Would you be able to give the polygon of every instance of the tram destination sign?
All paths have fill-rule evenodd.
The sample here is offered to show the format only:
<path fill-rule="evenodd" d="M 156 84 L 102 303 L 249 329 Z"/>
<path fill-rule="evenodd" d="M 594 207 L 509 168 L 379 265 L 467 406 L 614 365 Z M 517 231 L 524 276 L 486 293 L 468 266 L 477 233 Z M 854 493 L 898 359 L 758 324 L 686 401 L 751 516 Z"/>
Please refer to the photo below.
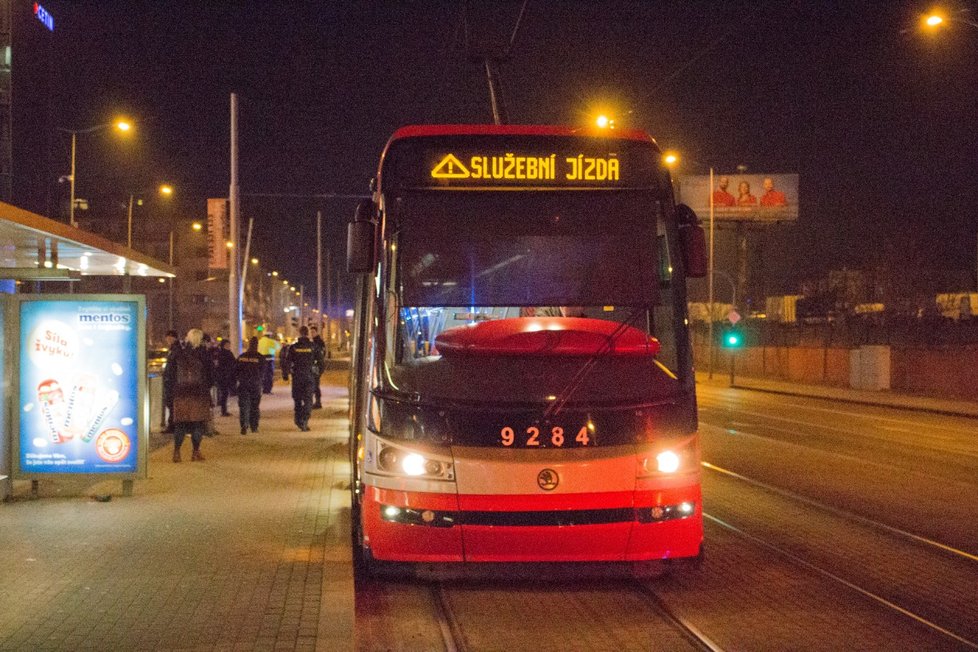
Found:
<path fill-rule="evenodd" d="M 489 141 L 484 143 L 476 142 L 447 143 L 443 146 L 428 146 L 396 156 L 396 175 L 406 185 L 436 188 L 479 189 L 526 187 L 531 188 L 646 188 L 658 186 L 662 172 L 657 169 L 655 149 L 648 143 L 612 140 L 540 138 L 502 143 Z"/>

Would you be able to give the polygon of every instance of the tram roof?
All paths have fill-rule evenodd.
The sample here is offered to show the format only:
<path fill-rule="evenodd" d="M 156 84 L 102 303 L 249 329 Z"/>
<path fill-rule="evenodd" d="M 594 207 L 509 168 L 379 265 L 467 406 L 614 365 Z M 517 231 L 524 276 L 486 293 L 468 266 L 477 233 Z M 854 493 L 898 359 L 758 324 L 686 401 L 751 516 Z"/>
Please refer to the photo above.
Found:
<path fill-rule="evenodd" d="M 83 275 L 104 276 L 122 276 L 128 274 L 134 276 L 175 277 L 175 268 L 163 262 L 94 234 L 0 201 L 0 278 L 27 280 L 66 280 Z M 44 266 L 45 261 L 53 263 L 51 269 Z"/>
<path fill-rule="evenodd" d="M 390 139 L 388 145 L 396 140 L 417 137 L 472 135 L 581 136 L 601 137 L 648 142 L 656 146 L 655 140 L 644 131 L 628 129 L 598 129 L 594 127 L 581 127 L 546 125 L 496 125 L 474 124 L 444 124 L 442 125 L 408 125 L 397 129 Z"/>

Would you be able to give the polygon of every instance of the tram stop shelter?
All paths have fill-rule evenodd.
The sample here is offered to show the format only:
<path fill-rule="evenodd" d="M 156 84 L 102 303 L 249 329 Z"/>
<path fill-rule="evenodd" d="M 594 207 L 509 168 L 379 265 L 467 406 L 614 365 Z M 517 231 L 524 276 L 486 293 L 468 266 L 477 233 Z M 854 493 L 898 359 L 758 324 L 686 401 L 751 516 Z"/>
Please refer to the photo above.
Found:
<path fill-rule="evenodd" d="M 79 303 L 90 322 L 79 340 L 78 349 L 91 349 L 88 354 L 93 357 L 104 354 L 99 350 L 105 334 L 126 330 L 129 339 L 112 339 L 124 364 L 113 362 L 114 376 L 131 377 L 132 396 L 128 398 L 112 387 L 98 388 L 94 395 L 68 395 L 79 389 L 77 379 L 74 388 L 56 389 L 58 405 L 53 405 L 52 392 L 43 394 L 39 385 L 36 399 L 18 402 L 21 379 L 21 325 L 10 306 L 41 305 L 55 302 L 19 300 L 23 299 L 66 298 L 61 294 L 48 294 L 40 288 L 41 283 L 78 281 L 84 276 L 122 277 L 133 276 L 175 278 L 175 270 L 172 266 L 99 236 L 0 201 L 0 328 L 3 332 L 3 345 L 0 349 L 0 387 L 3 397 L 0 407 L 0 501 L 11 495 L 13 477 L 23 471 L 14 455 L 17 450 L 21 412 L 38 411 L 29 417 L 46 426 L 54 443 L 78 435 L 73 444 L 77 450 L 81 441 L 100 446 L 92 473 L 98 475 L 100 469 L 109 469 L 114 458 L 130 448 L 140 451 L 138 473 L 145 474 L 145 451 L 148 438 L 148 401 L 145 378 L 145 302 L 142 295 L 70 295 Z M 105 425 L 105 414 L 96 414 L 95 408 L 86 406 L 85 423 L 75 414 L 76 427 L 70 428 L 72 404 L 98 404 L 99 395 L 104 398 L 103 412 L 111 405 L 123 405 L 128 399 L 132 416 L 121 419 L 125 425 L 96 432 Z M 29 295 L 17 294 L 17 281 L 33 283 L 35 291 Z M 52 377 L 66 364 L 63 360 L 51 360 L 48 366 Z M 130 315 L 111 313 L 112 300 L 130 310 Z M 121 475 L 124 483 L 136 475 L 137 469 L 134 461 L 133 466 Z M 35 455 L 39 465 L 51 455 Z M 60 459 L 71 457 L 59 453 L 53 457 Z M 75 460 L 65 459 L 65 463 L 74 464 Z M 69 339 L 78 335 L 67 333 Z"/>

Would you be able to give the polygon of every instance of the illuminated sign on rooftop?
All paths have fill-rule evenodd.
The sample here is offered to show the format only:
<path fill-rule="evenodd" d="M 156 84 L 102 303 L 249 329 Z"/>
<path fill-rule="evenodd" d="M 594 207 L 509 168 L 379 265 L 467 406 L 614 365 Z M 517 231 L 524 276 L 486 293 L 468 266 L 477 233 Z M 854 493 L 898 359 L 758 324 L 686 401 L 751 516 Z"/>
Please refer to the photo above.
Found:
<path fill-rule="evenodd" d="M 33 12 L 39 21 L 47 27 L 50 31 L 54 31 L 54 17 L 44 9 L 40 4 L 35 2 L 33 5 Z"/>

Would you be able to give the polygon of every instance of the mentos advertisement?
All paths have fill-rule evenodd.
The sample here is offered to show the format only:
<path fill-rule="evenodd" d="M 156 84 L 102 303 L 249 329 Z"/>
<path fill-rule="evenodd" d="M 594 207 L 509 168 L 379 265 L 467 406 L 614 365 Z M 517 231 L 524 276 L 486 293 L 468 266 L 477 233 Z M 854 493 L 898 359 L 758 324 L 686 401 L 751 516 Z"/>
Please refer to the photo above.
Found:
<path fill-rule="evenodd" d="M 38 300 L 20 302 L 19 439 L 19 467 L 22 474 L 63 473 L 136 473 L 138 464 L 140 390 L 139 337 L 139 301 L 111 300 Z"/>

